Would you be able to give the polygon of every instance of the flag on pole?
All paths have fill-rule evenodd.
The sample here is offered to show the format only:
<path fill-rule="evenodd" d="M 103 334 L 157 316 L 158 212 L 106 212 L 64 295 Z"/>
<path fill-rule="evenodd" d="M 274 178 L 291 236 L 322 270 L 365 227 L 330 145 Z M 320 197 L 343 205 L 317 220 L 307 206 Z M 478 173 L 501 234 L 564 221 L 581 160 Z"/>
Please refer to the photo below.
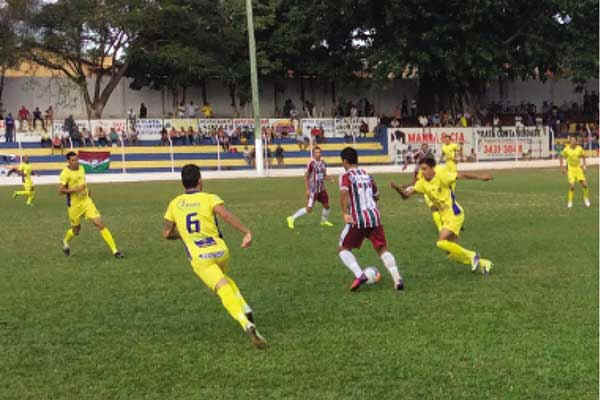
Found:
<path fill-rule="evenodd" d="M 102 151 L 103 152 L 89 151 L 78 151 L 78 155 L 80 164 L 85 168 L 86 173 L 98 173 L 105 172 L 109 169 L 110 161 L 110 152 Z"/>

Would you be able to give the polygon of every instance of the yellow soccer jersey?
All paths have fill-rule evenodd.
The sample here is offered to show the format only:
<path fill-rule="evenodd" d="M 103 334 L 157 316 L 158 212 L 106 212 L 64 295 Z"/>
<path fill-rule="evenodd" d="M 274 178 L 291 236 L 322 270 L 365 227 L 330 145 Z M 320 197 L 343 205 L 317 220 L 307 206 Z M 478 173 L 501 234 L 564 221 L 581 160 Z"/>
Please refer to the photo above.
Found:
<path fill-rule="evenodd" d="M 567 159 L 567 164 L 569 168 L 575 168 L 580 167 L 580 160 L 584 155 L 584 151 L 582 147 L 578 145 L 573 149 L 569 144 L 564 149 L 561 154 L 563 157 Z"/>
<path fill-rule="evenodd" d="M 449 171 L 445 166 L 435 166 L 435 176 L 429 181 L 422 177 L 415 183 L 414 189 L 418 192 L 427 195 L 434 206 L 438 209 L 441 214 L 445 214 L 450 212 L 455 215 L 459 215 L 462 213 L 462 209 L 456 201 L 454 194 L 452 190 L 452 186 L 456 180 L 457 176 L 457 172 Z"/>
<path fill-rule="evenodd" d="M 215 251 L 215 246 L 219 246 L 226 250 L 225 244 L 222 240 L 214 210 L 214 206 L 225 203 L 217 195 L 201 192 L 189 192 L 178 196 L 170 202 L 164 217 L 164 219 L 175 223 L 180 236 L 188 252 L 188 256 L 192 259 L 198 258 L 200 254 L 210 253 Z"/>
<path fill-rule="evenodd" d="M 19 168 L 19 171 L 21 171 L 23 175 L 23 183 L 26 185 L 32 185 L 32 177 L 31 179 L 32 172 L 32 168 L 31 164 L 26 163 L 22 163 Z"/>
<path fill-rule="evenodd" d="M 455 143 L 451 143 L 449 144 L 444 144 L 442 147 L 442 153 L 443 153 L 446 164 L 450 164 L 455 165 L 456 159 L 456 153 L 459 149 L 459 145 Z"/>
<path fill-rule="evenodd" d="M 80 165 L 78 170 L 71 170 L 70 168 L 66 167 L 63 169 L 59 177 L 59 181 L 61 185 L 65 185 L 66 188 L 72 189 L 82 185 L 86 185 L 85 174 L 84 168 Z M 89 199 L 87 186 L 83 192 L 67 194 L 67 206 L 75 206 L 80 204 Z"/>

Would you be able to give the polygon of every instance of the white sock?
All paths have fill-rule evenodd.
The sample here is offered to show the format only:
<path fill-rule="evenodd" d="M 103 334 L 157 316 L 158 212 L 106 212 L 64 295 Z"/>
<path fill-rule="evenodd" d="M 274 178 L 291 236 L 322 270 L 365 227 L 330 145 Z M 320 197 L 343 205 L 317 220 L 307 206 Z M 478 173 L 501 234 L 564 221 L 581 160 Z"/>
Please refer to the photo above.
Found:
<path fill-rule="evenodd" d="M 330 209 L 327 209 L 323 208 L 322 213 L 321 220 L 323 221 L 327 221 L 330 213 Z"/>
<path fill-rule="evenodd" d="M 306 208 L 302 208 L 298 210 L 292 217 L 294 220 L 302 216 L 307 214 Z"/>
<path fill-rule="evenodd" d="M 396 261 L 393 255 L 388 251 L 387 251 L 381 255 L 381 259 L 384 265 L 388 270 L 392 277 L 395 284 L 396 284 L 400 281 L 401 277 L 396 264 Z"/>
<path fill-rule="evenodd" d="M 346 250 L 339 251 L 339 256 L 342 261 L 347 268 L 354 274 L 357 279 L 362 275 L 362 271 L 354 255 L 350 251 Z"/>

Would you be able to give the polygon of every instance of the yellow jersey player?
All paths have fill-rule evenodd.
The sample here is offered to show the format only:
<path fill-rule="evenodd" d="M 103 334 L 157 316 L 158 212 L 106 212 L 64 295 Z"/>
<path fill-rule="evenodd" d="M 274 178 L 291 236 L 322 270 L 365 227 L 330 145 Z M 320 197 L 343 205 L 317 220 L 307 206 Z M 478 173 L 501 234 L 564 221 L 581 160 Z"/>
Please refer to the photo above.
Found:
<path fill-rule="evenodd" d="M 59 193 L 66 196 L 66 200 L 71 228 L 67 231 L 63 240 L 63 251 L 67 257 L 70 255 L 70 243 L 74 236 L 79 234 L 81 227 L 81 218 L 84 217 L 90 220 L 98 229 L 102 237 L 110 249 L 115 258 L 123 258 L 123 255 L 118 250 L 111 233 L 104 225 L 100 215 L 91 197 L 90 191 L 86 184 L 84 167 L 79 164 L 77 153 L 69 152 L 66 156 L 68 164 L 62 171 L 59 177 Z"/>
<path fill-rule="evenodd" d="M 586 160 L 583 148 L 577 144 L 577 140 L 575 136 L 569 136 L 569 144 L 564 149 L 561 154 L 560 163 L 560 167 L 563 173 L 567 173 L 569 186 L 567 207 L 571 208 L 572 206 L 576 181 L 580 183 L 583 189 L 583 197 L 585 206 L 590 208 L 589 191 L 583 170 L 584 171 L 586 168 Z M 567 170 L 564 169 L 563 162 L 563 158 L 567 158 Z"/>
<path fill-rule="evenodd" d="M 178 196 L 170 202 L 164 216 L 164 221 L 163 237 L 170 240 L 181 239 L 184 243 L 185 248 L 192 267 L 197 276 L 212 290 L 219 296 L 225 309 L 239 323 L 250 338 L 254 346 L 261 349 L 266 348 L 266 341 L 258 332 L 255 326 L 251 309 L 246 302 L 236 284 L 226 273 L 228 268 L 229 250 L 223 239 L 218 227 L 217 217 L 220 217 L 244 235 L 241 246 L 245 249 L 251 245 L 252 237 L 250 230 L 243 225 L 236 216 L 229 212 L 224 206 L 224 202 L 216 195 L 202 192 L 202 181 L 199 167 L 189 164 L 183 167 L 181 174 L 185 193 Z"/>
<path fill-rule="evenodd" d="M 14 172 L 22 177 L 23 187 L 23 191 L 13 191 L 13 198 L 16 198 L 18 196 L 25 196 L 27 199 L 26 204 L 33 207 L 33 201 L 35 197 L 35 190 L 32 179 L 32 175 L 36 175 L 33 171 L 32 165 L 30 163 L 29 156 L 25 155 L 22 159 L 22 162 L 20 166 L 11 168 L 8 173 L 9 175 Z"/>
<path fill-rule="evenodd" d="M 476 252 L 463 248 L 457 243 L 464 220 L 464 211 L 456 200 L 452 187 L 457 178 L 464 179 L 473 179 L 487 181 L 492 179 L 491 174 L 478 175 L 467 173 L 450 172 L 445 166 L 436 166 L 434 158 L 425 158 L 421 162 L 419 167 L 423 176 L 412 186 L 407 187 L 399 186 L 392 182 L 392 186 L 405 200 L 416 192 L 427 195 L 440 214 L 441 220 L 441 226 L 436 244 L 438 248 L 448 253 L 449 259 L 464 264 L 470 265 L 473 273 L 480 267 L 483 275 L 488 275 L 492 267 L 491 261 L 481 258 Z"/>
<path fill-rule="evenodd" d="M 456 153 L 460 150 L 460 146 L 456 143 L 451 143 L 450 135 L 444 134 L 443 133 L 442 138 L 443 145 L 441 150 L 445 161 L 445 166 L 448 171 L 453 172 L 457 172 Z"/>

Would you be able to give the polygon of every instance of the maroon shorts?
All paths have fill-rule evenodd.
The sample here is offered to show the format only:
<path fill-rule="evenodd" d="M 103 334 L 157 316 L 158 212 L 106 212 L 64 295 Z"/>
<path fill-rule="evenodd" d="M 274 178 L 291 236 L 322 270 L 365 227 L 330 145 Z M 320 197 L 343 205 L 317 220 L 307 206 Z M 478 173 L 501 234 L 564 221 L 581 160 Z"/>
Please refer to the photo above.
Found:
<path fill-rule="evenodd" d="M 364 239 L 370 240 L 375 250 L 377 250 L 387 245 L 384 229 L 381 225 L 374 228 L 358 228 L 353 225 L 347 224 L 344 228 L 340 236 L 339 246 L 348 249 L 360 248 Z"/>
<path fill-rule="evenodd" d="M 329 205 L 329 201 L 328 194 L 326 190 L 316 193 L 311 193 L 308 198 L 307 203 L 307 207 L 312 208 L 314 205 L 315 201 L 316 201 L 320 202 L 323 206 L 327 206 Z"/>

